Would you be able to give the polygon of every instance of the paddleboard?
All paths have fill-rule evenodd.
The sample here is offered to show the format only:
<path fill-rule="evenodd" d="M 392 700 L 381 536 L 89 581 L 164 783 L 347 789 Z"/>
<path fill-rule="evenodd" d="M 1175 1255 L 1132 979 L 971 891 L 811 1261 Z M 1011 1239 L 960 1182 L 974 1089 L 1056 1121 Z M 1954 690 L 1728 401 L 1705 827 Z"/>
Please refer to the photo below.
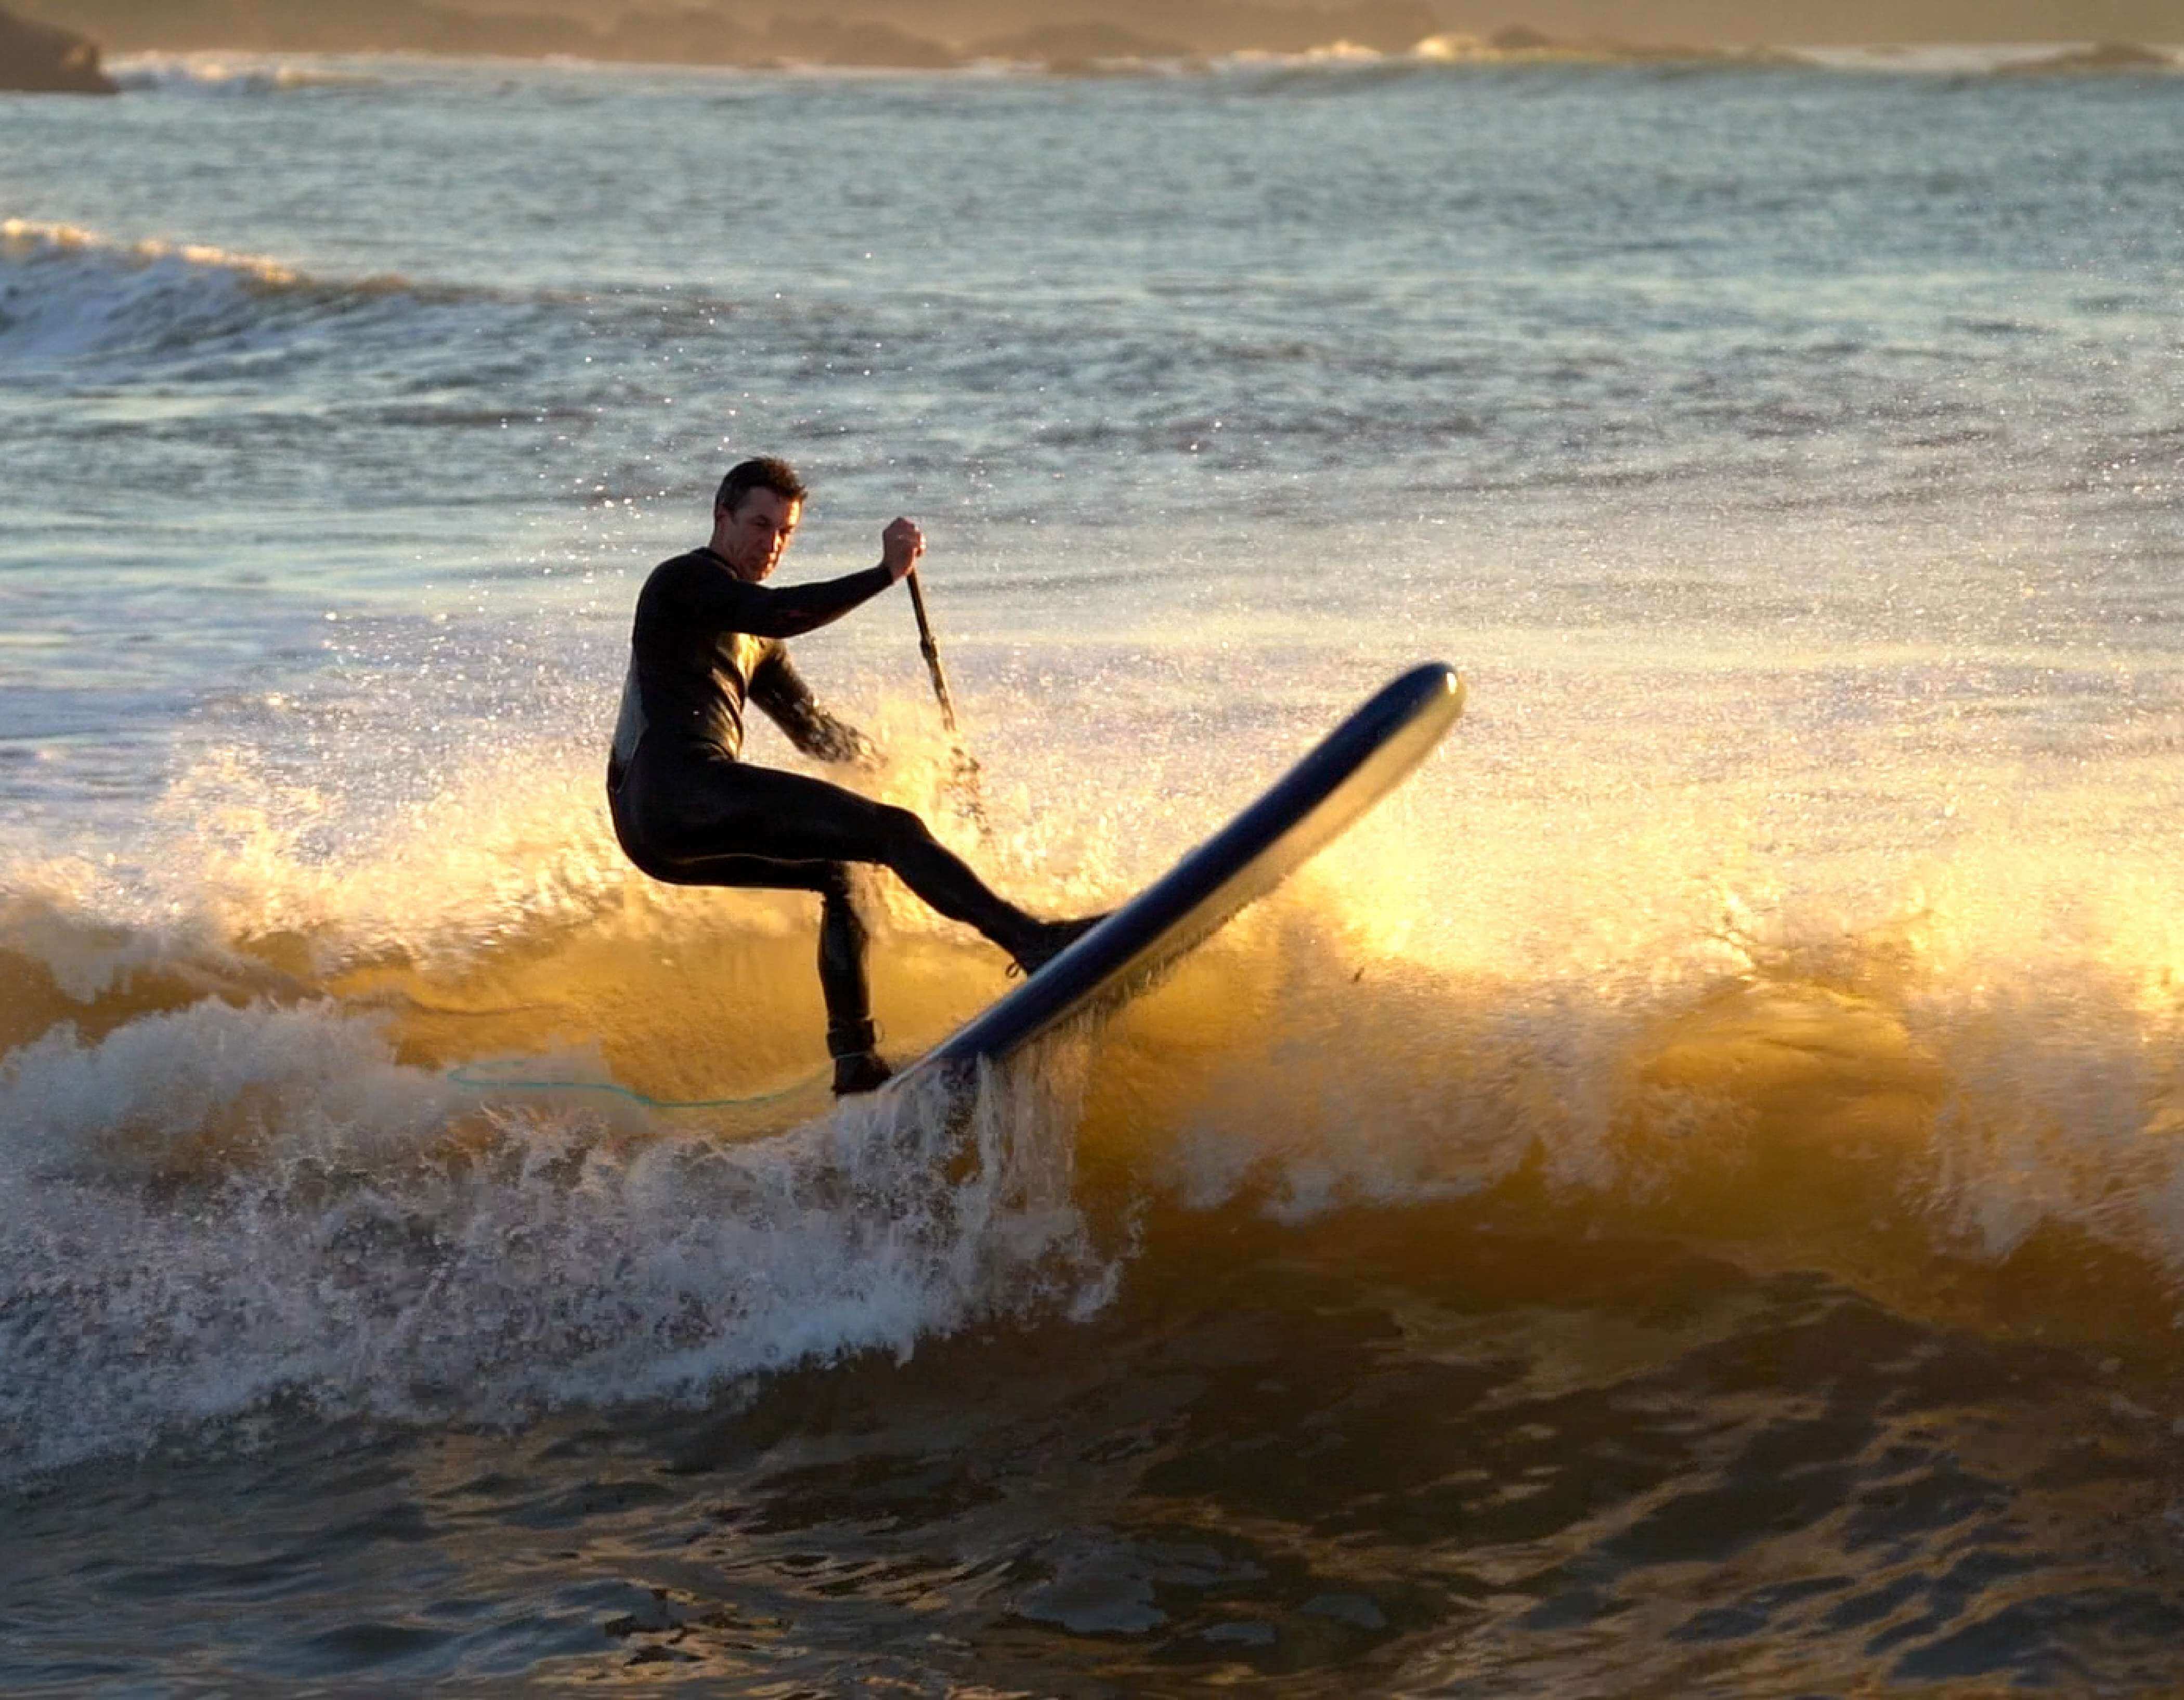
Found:
<path fill-rule="evenodd" d="M 1451 667 L 1434 662 L 1410 669 L 1383 687 L 1223 830 L 1184 857 L 1174 868 L 892 1080 L 883 1091 L 900 1091 L 937 1077 L 961 1081 L 982 1061 L 1000 1062 L 1071 1019 L 1119 1004 L 1279 883 L 1401 782 L 1427 756 L 1462 714 L 1463 684 Z"/>

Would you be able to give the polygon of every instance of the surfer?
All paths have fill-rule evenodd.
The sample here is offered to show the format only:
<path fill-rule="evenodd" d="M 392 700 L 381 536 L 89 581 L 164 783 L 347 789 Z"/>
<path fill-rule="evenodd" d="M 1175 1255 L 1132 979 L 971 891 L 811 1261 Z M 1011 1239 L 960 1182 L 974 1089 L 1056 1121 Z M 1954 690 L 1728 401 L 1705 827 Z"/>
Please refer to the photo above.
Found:
<path fill-rule="evenodd" d="M 630 663 L 607 773 L 610 814 L 623 852 L 643 873 L 669 884 L 804 890 L 822 898 L 818 960 L 836 1094 L 872 1091 L 893 1072 L 878 1053 L 865 964 L 868 935 L 849 864 L 883 864 L 938 913 L 973 926 L 1029 974 L 1094 923 L 1040 920 L 994 894 L 910 811 L 878 803 L 819 779 L 742 762 L 745 703 L 766 712 L 803 753 L 826 762 L 874 765 L 878 753 L 861 733 L 823 710 L 790 661 L 783 642 L 833 622 L 910 574 L 924 552 L 920 528 L 901 517 L 884 528 L 880 564 L 834 580 L 780 589 L 765 587 L 799 525 L 807 488 L 786 461 L 760 457 L 733 466 L 717 487 L 709 542 L 655 567 L 637 599 Z"/>

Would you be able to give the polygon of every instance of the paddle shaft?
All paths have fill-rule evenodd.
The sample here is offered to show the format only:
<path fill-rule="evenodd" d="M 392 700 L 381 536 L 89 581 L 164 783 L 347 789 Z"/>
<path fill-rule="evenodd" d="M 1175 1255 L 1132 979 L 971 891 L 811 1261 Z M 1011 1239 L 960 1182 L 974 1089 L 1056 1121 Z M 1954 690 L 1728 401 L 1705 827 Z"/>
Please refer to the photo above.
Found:
<path fill-rule="evenodd" d="M 959 798 L 964 813 L 977 828 L 982 839 L 989 837 L 991 830 L 983 803 L 978 764 L 964 747 L 961 739 L 950 692 L 916 569 L 905 575 L 920 634 L 920 647 L 929 672 L 943 721 L 951 745 L 952 757 L 949 785 Z"/>
<path fill-rule="evenodd" d="M 950 692 L 926 605 L 918 575 L 914 568 L 905 575 L 920 636 L 920 648 L 928 669 L 944 727 L 952 736 L 958 730 Z"/>

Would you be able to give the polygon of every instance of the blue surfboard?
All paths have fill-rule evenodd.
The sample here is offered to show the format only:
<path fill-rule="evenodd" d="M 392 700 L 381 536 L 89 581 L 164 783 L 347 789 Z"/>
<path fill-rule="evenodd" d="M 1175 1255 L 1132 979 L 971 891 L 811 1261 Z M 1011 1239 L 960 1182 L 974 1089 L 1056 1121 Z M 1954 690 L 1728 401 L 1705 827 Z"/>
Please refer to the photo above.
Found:
<path fill-rule="evenodd" d="M 895 1091 L 939 1076 L 952 1081 L 967 1078 L 981 1061 L 1000 1062 L 1058 1025 L 1124 1002 L 1251 903 L 1264 896 L 1402 781 L 1429 754 L 1461 714 L 1465 693 L 1459 676 L 1446 664 L 1431 663 L 1410 669 L 1382 688 L 1224 828 L 1183 858 L 1173 869 L 898 1075 L 884 1090 Z"/>

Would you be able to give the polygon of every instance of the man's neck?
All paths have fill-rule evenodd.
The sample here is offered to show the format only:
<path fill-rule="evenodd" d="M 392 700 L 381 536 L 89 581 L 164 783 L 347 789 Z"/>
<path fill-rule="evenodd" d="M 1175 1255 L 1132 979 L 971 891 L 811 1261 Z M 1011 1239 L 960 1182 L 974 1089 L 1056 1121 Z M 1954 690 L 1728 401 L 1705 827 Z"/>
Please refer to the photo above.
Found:
<path fill-rule="evenodd" d="M 738 568 L 728 556 L 710 542 L 700 547 L 698 552 L 710 556 L 733 576 L 744 582 L 752 582 L 751 578 Z"/>

